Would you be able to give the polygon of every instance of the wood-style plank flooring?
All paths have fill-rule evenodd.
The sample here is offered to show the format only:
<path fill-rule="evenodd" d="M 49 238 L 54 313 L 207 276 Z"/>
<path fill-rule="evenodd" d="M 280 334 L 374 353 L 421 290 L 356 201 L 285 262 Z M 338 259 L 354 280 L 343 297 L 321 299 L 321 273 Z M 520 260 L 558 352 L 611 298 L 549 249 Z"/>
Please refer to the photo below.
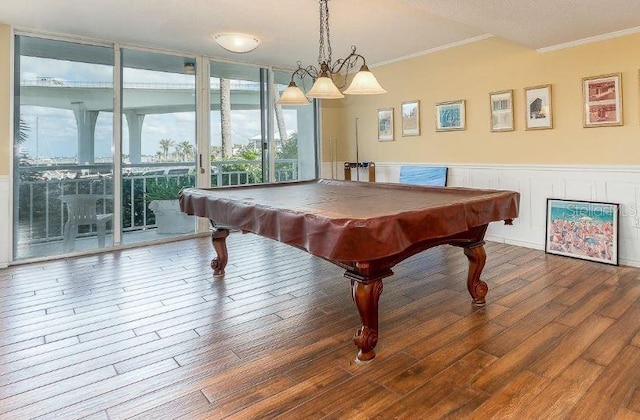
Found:
<path fill-rule="evenodd" d="M 208 237 L 105 254 L 7 268 L 0 272 L 0 418 L 183 419 L 226 418 L 440 418 L 623 419 L 640 418 L 640 270 L 547 255 L 540 251 L 488 242 L 488 261 L 482 278 L 490 285 L 486 308 L 474 308 L 465 287 L 467 261 L 460 249 L 451 247 L 434 248 L 397 265 L 394 276 L 386 280 L 380 303 L 380 338 L 375 361 L 363 367 L 352 362 L 356 351 L 351 339 L 360 322 L 342 269 L 291 247 L 252 235 L 233 234 L 228 240 L 230 259 L 225 280 L 214 280 L 208 263 L 213 254 Z"/>

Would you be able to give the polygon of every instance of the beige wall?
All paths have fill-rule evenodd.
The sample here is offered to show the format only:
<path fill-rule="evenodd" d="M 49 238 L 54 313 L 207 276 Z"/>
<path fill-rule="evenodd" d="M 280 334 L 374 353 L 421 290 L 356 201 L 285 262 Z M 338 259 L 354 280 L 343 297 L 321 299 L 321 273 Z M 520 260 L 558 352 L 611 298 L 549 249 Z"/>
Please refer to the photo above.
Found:
<path fill-rule="evenodd" d="M 331 161 L 327 142 L 329 137 L 338 137 L 338 161 L 355 160 L 355 118 L 359 118 L 359 153 L 361 161 L 450 163 L 575 164 L 630 165 L 640 164 L 640 132 L 638 112 L 638 81 L 640 33 L 600 42 L 547 53 L 540 53 L 496 38 L 492 38 L 373 69 L 374 74 L 389 93 L 375 96 L 351 96 L 325 107 L 329 112 L 323 112 L 323 162 Z M 582 77 L 622 72 L 624 126 L 614 127 L 582 128 Z M 524 87 L 552 83 L 553 130 L 525 131 Z M 514 89 L 515 131 L 494 133 L 489 131 L 489 92 Z M 435 102 L 466 99 L 467 130 L 458 132 L 435 132 Z M 421 135 L 417 137 L 401 137 L 401 102 L 417 99 L 421 101 Z M 395 142 L 377 142 L 377 108 L 394 107 Z"/>
<path fill-rule="evenodd" d="M 11 99 L 10 95 L 11 89 L 11 47 L 12 43 L 11 32 L 11 28 L 6 25 L 0 24 L 0 176 L 7 176 L 9 173 L 12 144 L 10 126 L 11 128 L 11 117 L 10 109 Z"/>

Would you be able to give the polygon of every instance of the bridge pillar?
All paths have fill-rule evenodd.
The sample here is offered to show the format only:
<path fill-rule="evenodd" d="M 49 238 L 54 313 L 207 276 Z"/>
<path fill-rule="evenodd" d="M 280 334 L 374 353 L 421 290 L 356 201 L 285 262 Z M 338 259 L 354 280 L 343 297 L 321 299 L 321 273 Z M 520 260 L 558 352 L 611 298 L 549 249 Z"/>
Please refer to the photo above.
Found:
<path fill-rule="evenodd" d="M 124 112 L 127 121 L 129 134 L 129 157 L 130 163 L 134 164 L 141 163 L 141 133 L 145 114 L 139 114 L 132 110 L 128 110 Z"/>
<path fill-rule="evenodd" d="M 78 152 L 77 161 L 79 165 L 87 164 L 91 164 L 95 162 L 95 131 L 96 121 L 100 111 L 88 111 L 84 103 L 82 102 L 74 102 L 71 104 L 77 122 L 78 142 Z"/>

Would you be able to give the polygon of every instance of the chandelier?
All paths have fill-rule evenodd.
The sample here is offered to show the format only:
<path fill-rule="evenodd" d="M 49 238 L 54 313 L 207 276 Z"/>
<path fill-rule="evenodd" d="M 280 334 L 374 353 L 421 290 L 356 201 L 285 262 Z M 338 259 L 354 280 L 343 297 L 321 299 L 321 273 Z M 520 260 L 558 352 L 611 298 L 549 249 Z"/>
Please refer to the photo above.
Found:
<path fill-rule="evenodd" d="M 345 58 L 341 58 L 332 63 L 332 52 L 330 38 L 328 0 L 319 0 L 320 18 L 320 32 L 318 61 L 319 69 L 313 65 L 303 67 L 301 62 L 297 63 L 298 67 L 292 74 L 290 83 L 281 96 L 278 103 L 286 105 L 304 105 L 309 104 L 308 99 L 294 81 L 295 76 L 302 80 L 306 77 L 310 77 L 314 82 L 312 87 L 306 95 L 311 98 L 322 99 L 337 99 L 344 98 L 343 94 L 365 95 L 386 93 L 386 90 L 382 88 L 367 66 L 365 58 L 356 52 L 356 47 L 351 45 L 351 53 Z M 359 70 L 355 75 L 349 87 L 342 92 L 336 85 L 334 79 L 342 80 L 341 88 L 345 86 L 351 71 L 361 59 L 362 64 Z"/>

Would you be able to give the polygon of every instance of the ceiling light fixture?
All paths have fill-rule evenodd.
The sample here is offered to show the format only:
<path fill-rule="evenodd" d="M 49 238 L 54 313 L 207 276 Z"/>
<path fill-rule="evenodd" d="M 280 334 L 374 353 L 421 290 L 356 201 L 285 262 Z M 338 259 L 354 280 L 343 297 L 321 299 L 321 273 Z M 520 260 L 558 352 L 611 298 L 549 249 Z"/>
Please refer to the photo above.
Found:
<path fill-rule="evenodd" d="M 320 36 L 318 61 L 319 69 L 313 65 L 303 67 L 301 62 L 297 62 L 298 68 L 292 73 L 290 85 L 283 91 L 278 103 L 286 105 L 303 105 L 309 103 L 304 94 L 293 80 L 296 76 L 303 80 L 307 76 L 314 80 L 314 84 L 307 94 L 308 97 L 319 99 L 338 99 L 344 97 L 343 93 L 357 95 L 382 94 L 387 92 L 380 85 L 373 74 L 368 69 L 365 58 L 361 55 L 356 53 L 356 47 L 352 45 L 350 54 L 345 58 L 332 62 L 332 52 L 330 40 L 328 0 L 319 0 L 320 12 Z M 363 60 L 359 70 L 355 75 L 349 87 L 341 93 L 334 81 L 334 76 L 340 75 L 345 86 L 350 70 L 355 67 L 359 60 Z"/>
<path fill-rule="evenodd" d="M 214 35 L 214 40 L 225 49 L 231 52 L 238 53 L 245 53 L 253 50 L 262 42 L 256 37 L 251 35 L 240 33 L 222 33 Z"/>

